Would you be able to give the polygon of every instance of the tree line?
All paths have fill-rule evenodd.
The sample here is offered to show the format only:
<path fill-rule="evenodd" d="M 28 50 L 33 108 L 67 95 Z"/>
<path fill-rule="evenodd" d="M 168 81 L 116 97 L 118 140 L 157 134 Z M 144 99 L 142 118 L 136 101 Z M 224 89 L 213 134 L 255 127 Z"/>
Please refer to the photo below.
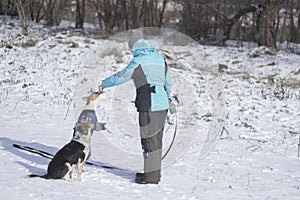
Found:
<path fill-rule="evenodd" d="M 300 43 L 300 0 L 247 0 L 243 1 L 239 0 L 212 0 L 208 1 L 204 0 L 178 0 L 179 2 L 183 2 L 182 25 L 184 26 L 184 30 L 193 37 L 201 41 L 212 42 L 223 44 L 230 39 L 245 41 L 257 42 L 260 45 L 276 48 L 277 42 L 281 42 Z"/>
<path fill-rule="evenodd" d="M 225 45 L 227 40 L 248 41 L 255 42 L 261 45 L 276 48 L 277 42 L 300 43 L 300 0 L 209 0 L 211 1 L 204 0 L 0 0 L 0 14 L 19 17 L 23 28 L 23 34 L 28 34 L 28 25 L 30 21 L 34 21 L 38 23 L 42 22 L 49 26 L 55 26 L 60 24 L 62 20 L 70 20 L 75 22 L 74 28 L 84 28 L 87 22 L 95 24 L 101 33 L 105 32 L 109 34 L 139 27 L 161 27 L 174 28 L 190 36 L 201 43 L 206 44 L 212 44 Z"/>

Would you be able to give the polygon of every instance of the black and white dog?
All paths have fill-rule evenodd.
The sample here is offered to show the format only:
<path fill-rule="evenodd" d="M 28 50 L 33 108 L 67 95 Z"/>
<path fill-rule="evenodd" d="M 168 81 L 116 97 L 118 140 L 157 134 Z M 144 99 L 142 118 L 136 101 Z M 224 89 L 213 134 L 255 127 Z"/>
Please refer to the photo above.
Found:
<path fill-rule="evenodd" d="M 47 179 L 67 179 L 68 175 L 72 180 L 72 166 L 77 164 L 78 172 L 77 180 L 80 182 L 84 164 L 91 154 L 90 141 L 94 130 L 104 130 L 104 124 L 98 122 L 98 118 L 95 111 L 99 98 L 100 94 L 95 92 L 88 96 L 83 98 L 87 102 L 85 108 L 81 113 L 75 126 L 72 140 L 56 153 L 52 160 L 50 162 L 47 169 L 47 174 L 43 175 L 38 175 L 32 174 L 27 177 L 39 177 Z"/>

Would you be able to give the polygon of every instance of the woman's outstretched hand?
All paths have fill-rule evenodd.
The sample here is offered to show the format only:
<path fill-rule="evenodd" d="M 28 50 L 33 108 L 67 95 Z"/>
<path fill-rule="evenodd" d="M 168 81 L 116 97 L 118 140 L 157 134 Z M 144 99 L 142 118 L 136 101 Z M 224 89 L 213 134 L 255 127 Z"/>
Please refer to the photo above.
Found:
<path fill-rule="evenodd" d="M 99 86 L 98 91 L 100 94 L 103 93 L 104 89 L 102 86 Z"/>

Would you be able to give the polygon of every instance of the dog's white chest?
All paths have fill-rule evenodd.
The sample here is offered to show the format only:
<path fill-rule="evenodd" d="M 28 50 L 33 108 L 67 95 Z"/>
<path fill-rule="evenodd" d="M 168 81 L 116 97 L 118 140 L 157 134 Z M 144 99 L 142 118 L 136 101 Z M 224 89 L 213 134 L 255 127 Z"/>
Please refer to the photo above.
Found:
<path fill-rule="evenodd" d="M 82 144 L 83 146 L 84 144 L 84 148 L 83 152 L 85 153 L 85 160 L 87 160 L 87 159 L 90 155 L 91 147 L 90 149 L 90 144 L 91 134 L 85 135 L 77 131 L 74 134 L 73 138 L 72 140 L 76 141 Z"/>

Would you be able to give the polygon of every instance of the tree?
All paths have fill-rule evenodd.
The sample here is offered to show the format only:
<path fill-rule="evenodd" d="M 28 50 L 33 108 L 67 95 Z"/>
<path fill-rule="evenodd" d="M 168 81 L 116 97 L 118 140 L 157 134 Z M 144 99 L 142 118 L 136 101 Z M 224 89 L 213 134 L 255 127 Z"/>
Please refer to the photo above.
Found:
<path fill-rule="evenodd" d="M 15 4 L 17 8 L 18 13 L 20 21 L 21 21 L 22 33 L 22 34 L 27 35 L 28 35 L 28 24 L 29 26 L 25 11 L 24 5 L 22 1 L 23 0 L 15 0 Z"/>
<path fill-rule="evenodd" d="M 297 37 L 296 35 L 297 39 L 296 39 L 299 44 L 300 42 L 300 4 L 299 0 L 297 6 L 298 16 L 298 20 L 297 20 L 298 22 L 297 27 L 298 25 L 297 33 Z"/>
<path fill-rule="evenodd" d="M 85 12 L 85 0 L 76 0 L 76 12 L 75 27 L 78 28 L 83 28 L 84 24 Z"/>
<path fill-rule="evenodd" d="M 160 12 L 159 19 L 158 27 L 161 27 L 163 22 L 164 14 L 166 7 L 166 6 L 168 2 L 168 0 L 163 0 L 163 3 L 162 8 Z"/>
<path fill-rule="evenodd" d="M 18 16 L 18 11 L 16 10 L 15 1 L 16 0 L 1 0 L 0 3 L 0 15 L 7 15 L 14 16 Z"/>
<path fill-rule="evenodd" d="M 290 20 L 289 26 L 290 30 L 290 36 L 291 34 L 290 42 L 295 43 L 299 42 L 299 36 L 298 36 L 300 33 L 300 21 L 299 23 L 300 15 L 300 11 L 299 13 L 300 6 L 300 2 L 296 3 L 295 0 L 289 0 L 290 5 L 289 8 L 287 8 L 289 14 Z M 298 17 L 298 24 L 296 27 L 296 22 L 295 22 Z M 297 17 L 297 12 L 299 12 L 298 15 Z"/>
<path fill-rule="evenodd" d="M 44 8 L 43 10 L 44 6 L 45 0 L 30 0 L 29 5 L 29 7 L 30 17 L 32 21 L 40 22 L 41 18 L 42 20 L 45 15 L 44 10 Z"/>
<path fill-rule="evenodd" d="M 46 21 L 47 25 L 51 26 L 58 25 L 59 25 L 62 19 L 63 13 L 64 15 L 64 11 L 68 6 L 68 1 L 71 1 L 69 0 L 46 0 L 45 4 L 46 6 Z"/>
<path fill-rule="evenodd" d="M 240 10 L 235 14 L 231 17 L 224 17 L 225 21 L 224 19 L 224 37 L 222 41 L 223 43 L 224 44 L 226 40 L 230 39 L 230 34 L 232 30 L 233 25 L 243 16 L 249 13 L 254 12 L 258 12 L 259 8 L 259 6 L 252 4 Z"/>
<path fill-rule="evenodd" d="M 93 2 L 98 18 L 100 27 L 109 33 L 113 31 L 120 31 L 127 30 L 131 28 L 135 28 L 149 26 L 161 27 L 163 23 L 165 9 L 169 0 L 115 0 L 94 0 Z"/>
<path fill-rule="evenodd" d="M 300 0 L 248 0 L 246 1 L 236 0 L 130 0 L 24 0 L 0 0 L 0 14 L 12 15 L 17 12 L 19 14 L 23 29 L 24 34 L 28 33 L 27 27 L 29 18 L 38 22 L 43 18 L 48 26 L 59 25 L 62 19 L 70 20 L 75 19 L 75 28 L 83 28 L 85 20 L 93 23 L 96 15 L 98 18 L 98 23 L 101 29 L 110 34 L 114 32 L 126 30 L 133 28 L 152 26 L 153 27 L 160 27 L 164 25 L 168 26 L 169 21 L 171 26 L 182 31 L 203 44 L 226 44 L 226 41 L 231 39 L 241 41 L 252 41 L 256 42 L 260 45 L 276 48 L 276 41 L 285 42 L 300 43 Z M 172 5 L 169 10 L 167 5 Z"/>
<path fill-rule="evenodd" d="M 263 13 L 259 17 L 257 26 L 259 38 L 258 39 L 258 45 L 261 46 L 265 46 L 270 47 L 276 49 L 277 44 L 276 46 L 277 37 L 276 39 L 275 25 L 276 17 L 283 4 L 285 0 L 266 0 L 263 6 Z"/>
<path fill-rule="evenodd" d="M 56 0 L 52 1 L 54 0 L 47 0 L 46 3 L 46 19 L 47 25 L 52 26 L 54 25 L 54 9 Z"/>
<path fill-rule="evenodd" d="M 245 1 L 235 0 L 213 0 L 209 1 L 201 0 L 175 0 L 182 4 L 182 26 L 185 32 L 193 38 L 203 43 L 214 42 L 214 44 L 220 44 L 219 42 L 225 43 L 227 39 L 240 39 L 241 35 L 245 35 L 244 39 L 251 41 L 257 41 L 258 45 L 263 46 L 267 46 L 272 48 L 276 48 L 277 35 L 283 27 L 281 15 L 279 15 L 279 11 L 283 8 L 283 3 L 288 0 L 249 0 Z M 285 8 L 286 10 L 290 10 L 289 23 L 295 24 L 293 19 L 296 19 L 295 10 L 295 0 L 290 0 L 293 4 L 289 8 Z M 297 30 L 295 25 L 290 24 L 289 35 L 297 35 L 299 28 Z"/>

